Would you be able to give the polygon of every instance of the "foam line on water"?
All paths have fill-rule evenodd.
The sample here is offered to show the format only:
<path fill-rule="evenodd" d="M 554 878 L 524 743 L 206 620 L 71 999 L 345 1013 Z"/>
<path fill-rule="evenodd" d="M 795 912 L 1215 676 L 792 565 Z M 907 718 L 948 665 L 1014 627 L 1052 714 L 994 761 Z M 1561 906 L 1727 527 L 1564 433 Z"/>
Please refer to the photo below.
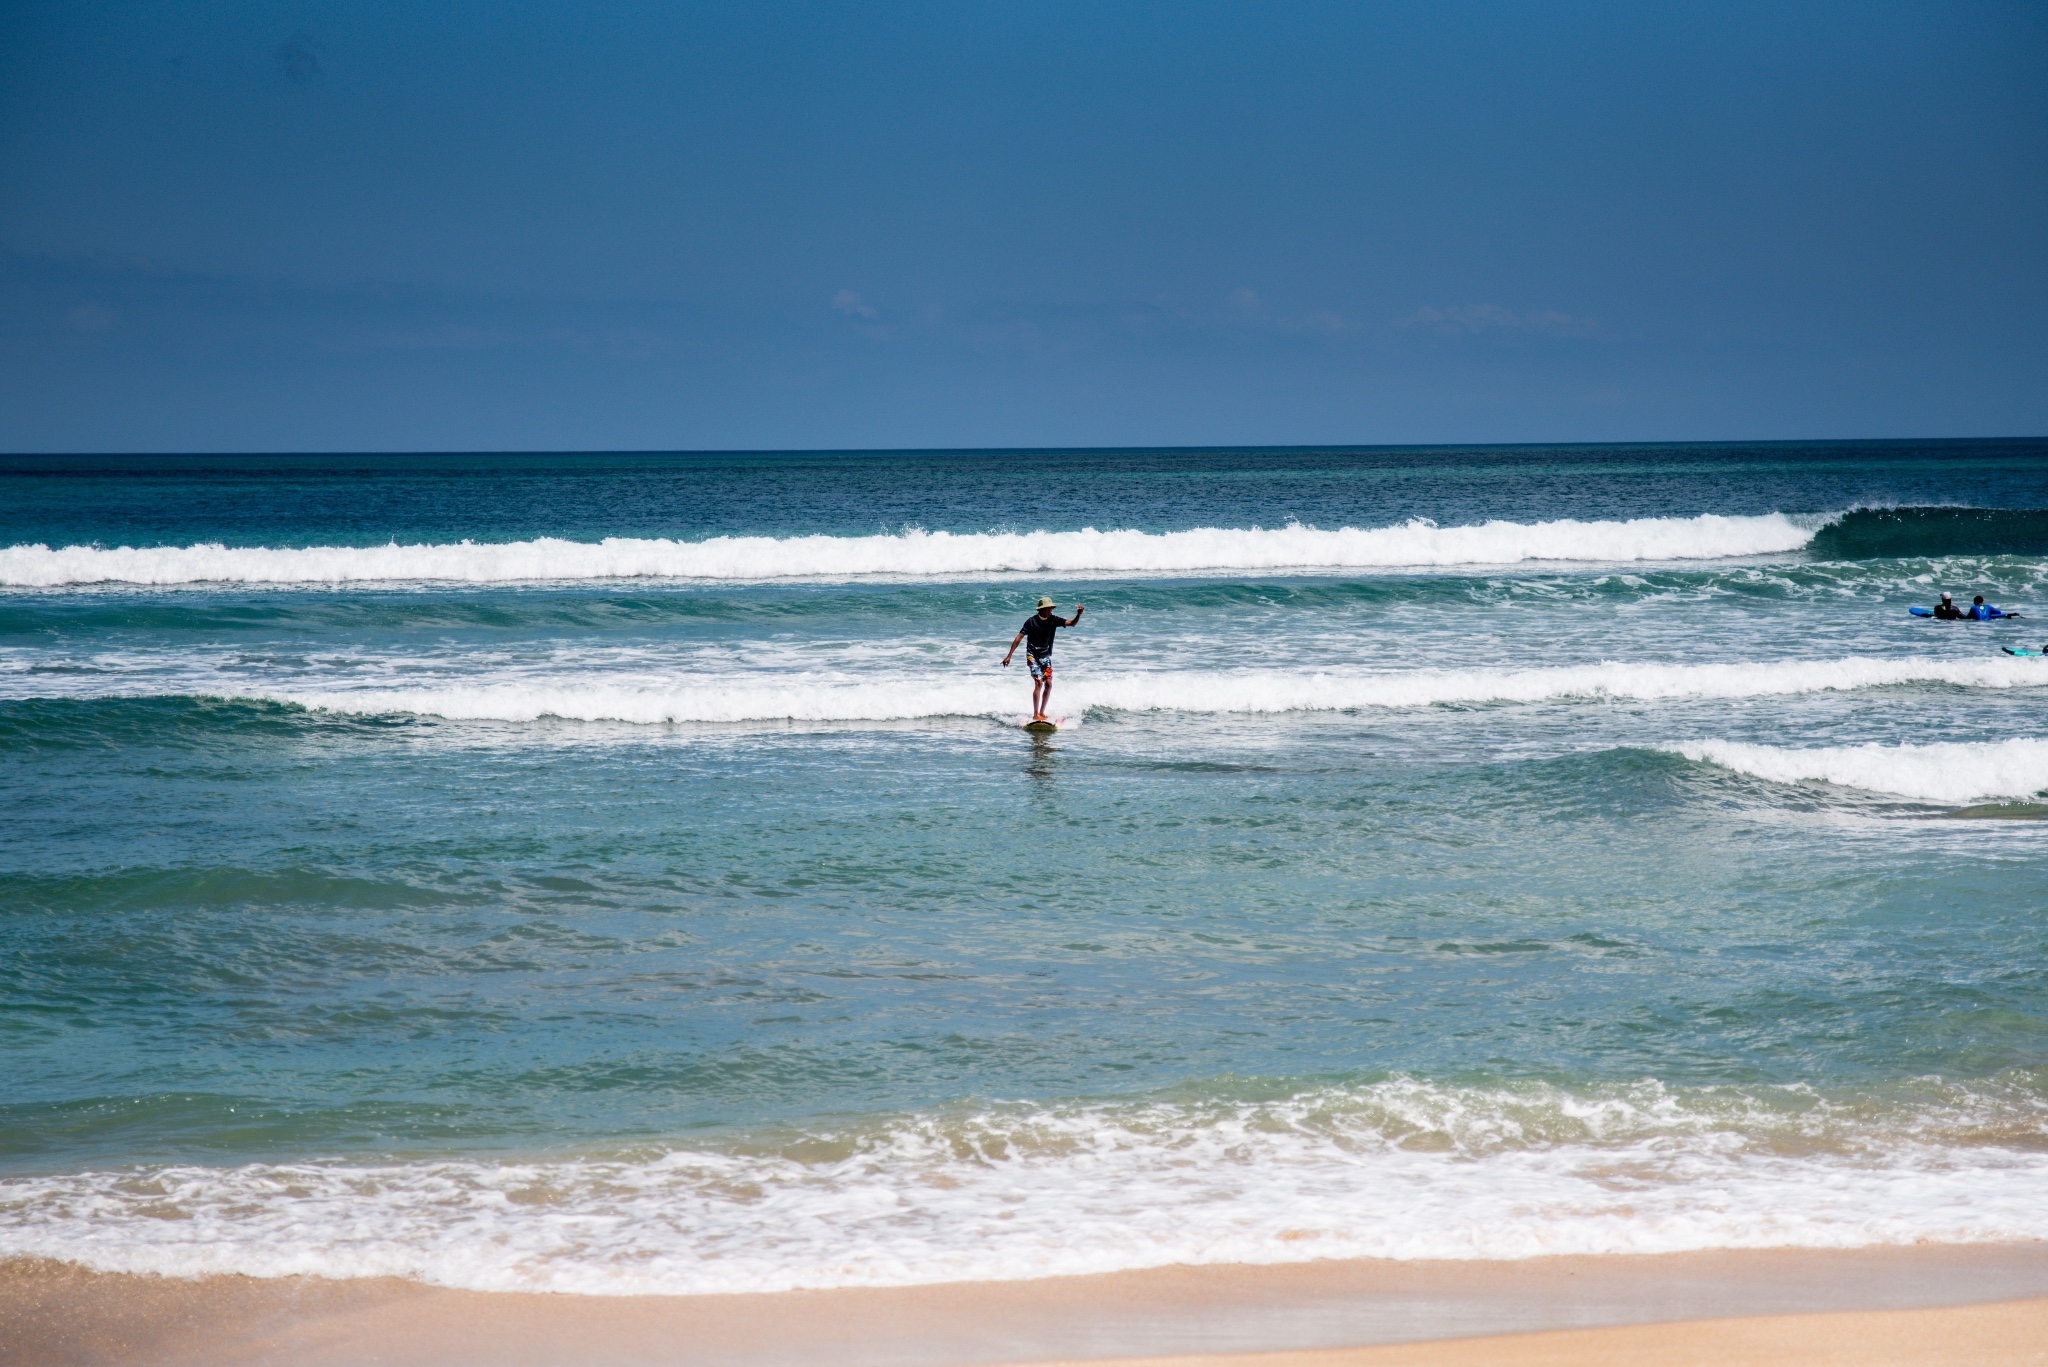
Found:
<path fill-rule="evenodd" d="M 610 1293 L 708 1293 L 1071 1275 L 1168 1264 L 1275 1263 L 1334 1257 L 1468 1259 L 1784 1246 L 1836 1247 L 2048 1237 L 2048 1155 L 2025 1142 L 2043 1123 L 2041 1098 L 2026 1084 L 1923 1085 L 1917 1098 L 1829 1102 L 1802 1088 L 1669 1090 L 1655 1081 L 1578 1093 L 1541 1085 L 1461 1089 L 1399 1078 L 1368 1086 L 1324 1088 L 1275 1101 L 997 1108 L 956 1116 L 908 1116 L 855 1131 L 819 1132 L 737 1150 L 696 1147 L 534 1162 L 465 1160 L 359 1165 L 336 1161 L 220 1167 L 174 1166 L 0 1180 L 0 1242 L 11 1254 L 72 1260 L 102 1269 L 173 1274 L 400 1276 L 470 1289 Z"/>
<path fill-rule="evenodd" d="M 1826 660 L 1714 664 L 1608 663 L 1528 669 L 1412 670 L 1380 673 L 1332 674 L 1289 671 L 1145 672 L 1083 678 L 1060 686 L 1059 708 L 1076 717 L 1087 711 L 1249 714 L 1584 700 L 1659 700 L 1780 696 L 1914 684 L 1999 688 L 2048 686 L 2048 674 L 2035 661 L 1844 657 Z M 863 681 L 834 677 L 717 674 L 631 685 L 572 680 L 401 688 L 256 691 L 238 696 L 354 715 L 408 713 L 460 720 L 532 721 L 543 718 L 634 723 L 812 721 L 890 721 L 945 717 L 1008 717 L 1016 711 L 1021 688 L 1014 677 Z"/>
<path fill-rule="evenodd" d="M 356 582 L 452 581 L 477 583 L 644 578 L 758 580 L 871 576 L 954 576 L 987 573 L 1178 573 L 1511 564 L 1529 561 L 1614 563 L 1724 559 L 1795 551 L 1809 543 L 1814 530 L 1781 513 L 1767 515 L 1523 523 L 1500 521 L 1446 528 L 1421 520 L 1380 528 L 1205 528 L 1159 534 L 1128 530 L 966 534 L 916 531 L 872 536 L 718 537 L 696 541 L 613 537 L 594 543 L 545 538 L 522 542 L 287 548 L 198 545 L 158 548 L 18 545 L 0 551 L 0 586 L 43 587 L 100 583 L 167 585 L 215 582 L 337 584 Z"/>
<path fill-rule="evenodd" d="M 1673 753 L 1778 783 L 1817 781 L 1942 803 L 1964 803 L 1981 799 L 2030 797 L 2048 788 L 2048 739 L 2016 738 L 2001 741 L 1797 748 L 1722 741 L 1705 741 L 1679 746 Z"/>

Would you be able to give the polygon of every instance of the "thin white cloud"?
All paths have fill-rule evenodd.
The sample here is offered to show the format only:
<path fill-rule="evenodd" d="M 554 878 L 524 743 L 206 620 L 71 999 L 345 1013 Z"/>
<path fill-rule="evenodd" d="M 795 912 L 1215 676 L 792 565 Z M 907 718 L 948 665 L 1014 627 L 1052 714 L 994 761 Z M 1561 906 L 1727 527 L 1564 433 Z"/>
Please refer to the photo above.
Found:
<path fill-rule="evenodd" d="M 841 313 L 851 317 L 859 317 L 872 320 L 880 317 L 878 311 L 866 303 L 858 293 L 850 289 L 842 289 L 835 294 L 831 302 L 831 307 Z"/>
<path fill-rule="evenodd" d="M 1318 310 L 1302 315 L 1284 315 L 1269 310 L 1258 293 L 1246 286 L 1232 291 L 1228 296 L 1228 302 L 1236 315 L 1236 324 L 1264 332 L 1293 336 L 1311 335 L 1332 336 L 1348 331 L 1350 326 L 1339 314 L 1326 310 Z"/>
<path fill-rule="evenodd" d="M 1591 320 L 1552 310 L 1543 310 L 1519 314 L 1497 304 L 1473 305 L 1427 306 L 1399 322 L 1398 326 L 1405 328 L 1425 328 L 1448 335 L 1465 335 L 1489 332 L 1522 332 L 1564 337 L 1589 337 L 1596 333 L 1597 325 Z"/>

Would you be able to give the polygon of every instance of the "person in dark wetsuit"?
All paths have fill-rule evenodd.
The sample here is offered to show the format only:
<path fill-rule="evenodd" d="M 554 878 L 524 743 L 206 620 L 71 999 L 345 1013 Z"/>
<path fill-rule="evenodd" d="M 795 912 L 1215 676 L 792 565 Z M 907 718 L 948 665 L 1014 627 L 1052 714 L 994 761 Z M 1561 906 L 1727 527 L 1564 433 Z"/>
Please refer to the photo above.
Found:
<path fill-rule="evenodd" d="M 1933 610 L 1933 617 L 1940 620 L 1963 620 L 1968 615 L 1953 603 L 1951 593 L 1943 592 L 1940 601 Z"/>
<path fill-rule="evenodd" d="M 1085 609 L 1085 605 L 1077 605 L 1073 619 L 1062 619 L 1052 614 L 1057 603 L 1047 597 L 1040 597 L 1035 615 L 1026 619 L 1000 664 L 1008 666 L 1019 644 L 1029 639 L 1026 654 L 1027 664 L 1033 680 L 1033 721 L 1046 721 L 1053 681 L 1051 655 L 1057 629 L 1076 626 Z"/>

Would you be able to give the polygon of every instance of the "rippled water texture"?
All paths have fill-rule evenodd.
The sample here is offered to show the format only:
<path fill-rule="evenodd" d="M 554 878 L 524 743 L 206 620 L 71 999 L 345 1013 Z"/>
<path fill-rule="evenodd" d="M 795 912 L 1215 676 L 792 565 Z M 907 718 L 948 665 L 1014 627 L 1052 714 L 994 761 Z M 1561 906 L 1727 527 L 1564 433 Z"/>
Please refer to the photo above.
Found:
<path fill-rule="evenodd" d="M 2048 661 L 2001 651 L 2048 642 L 2048 443 L 1981 443 L 1449 451 L 753 456 L 0 459 L 0 1250 L 160 1271 L 409 1275 L 465 1286 L 675 1292 L 1037 1275 L 1167 1263 L 2048 1237 Z M 1088 611 L 1057 647 L 1056 737 L 1025 735 L 1028 679 L 996 663 L 1040 591 Z M 2024 615 L 1982 625 L 1910 617 L 1944 588 Z"/>

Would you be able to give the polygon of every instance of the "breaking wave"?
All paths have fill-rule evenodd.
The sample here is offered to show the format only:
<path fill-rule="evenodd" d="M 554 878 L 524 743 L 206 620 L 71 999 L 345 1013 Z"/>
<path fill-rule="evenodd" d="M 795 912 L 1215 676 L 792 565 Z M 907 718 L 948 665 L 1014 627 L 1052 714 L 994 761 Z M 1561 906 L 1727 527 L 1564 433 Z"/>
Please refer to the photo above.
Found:
<path fill-rule="evenodd" d="M 1981 799 L 2030 797 L 2048 788 L 2048 739 L 2015 738 L 2001 741 L 1793 748 L 1710 740 L 1677 747 L 1674 753 L 1777 783 L 1816 781 L 1942 803 L 1964 803 Z"/>
<path fill-rule="evenodd" d="M 1031 1278 L 1175 1264 L 1279 1263 L 1336 1257 L 1447 1259 L 2034 1239 L 2048 1236 L 2048 1156 L 2037 1143 L 2046 1114 L 2036 1080 L 2022 1074 L 1962 1086 L 1923 1080 L 1885 1097 L 1830 1099 L 1804 1087 L 1670 1088 L 1652 1081 L 1575 1090 L 1540 1084 L 1456 1088 L 1410 1078 L 1310 1090 L 1275 1099 L 999 1106 L 800 1133 L 723 1148 L 707 1145 L 548 1161 L 276 1162 L 234 1167 L 158 1166 L 0 1180 L 0 1238 L 11 1254 L 71 1260 L 102 1270 L 172 1274 L 395 1276 L 479 1290 L 673 1294 Z"/>
<path fill-rule="evenodd" d="M 1784 514 L 1526 523 L 1498 521 L 1444 528 L 1423 519 L 1378 528 L 1205 528 L 1163 533 L 1123 530 L 962 533 L 917 530 L 867 536 L 725 536 L 692 541 L 648 538 L 363 546 L 231 547 L 217 543 L 172 547 L 16 546 L 0 549 L 0 586 L 406 583 L 410 582 L 505 583 L 659 578 L 720 581 L 963 576 L 1022 573 L 1139 575 L 1435 568 L 1531 563 L 1633 564 L 1734 559 L 1805 551 L 1818 560 L 2048 554 L 2048 510 L 1943 507 L 1860 508 L 1828 518 Z"/>
<path fill-rule="evenodd" d="M 1725 559 L 1798 550 L 1812 537 L 1812 529 L 1776 513 L 1758 516 L 1518 523 L 1499 521 L 1445 528 L 1423 520 L 1382 528 L 1197 529 L 1159 534 L 1128 530 L 966 534 L 916 531 L 874 536 L 720 537 L 697 541 L 617 538 L 591 543 L 545 538 L 522 542 L 287 548 L 198 545 L 158 548 L 18 545 L 0 551 L 0 586 L 41 587 L 109 583 L 164 585 L 211 583 L 339 584 L 361 582 L 449 581 L 474 583 L 651 578 L 758 580 L 871 576 L 953 576 L 998 573 L 1095 573 L 1162 574 L 1492 565 L 1537 561 L 1616 563 Z"/>
<path fill-rule="evenodd" d="M 1279 670 L 1126 673 L 1061 685 L 1060 706 L 1072 717 L 1086 712 L 1252 714 L 1607 699 L 1643 700 L 1767 697 L 1919 684 L 1996 688 L 2048 687 L 2048 670 L 2021 659 L 1949 660 L 1846 657 L 1831 660 L 1687 665 L 1610 663 L 1516 670 L 1413 670 L 1372 674 L 1319 674 Z M 523 681 L 517 683 L 338 690 L 258 690 L 229 696 L 351 715 L 417 714 L 457 720 L 522 722 L 544 719 L 645 724 L 693 723 L 898 721 L 947 717 L 1007 718 L 1018 710 L 1015 679 L 998 677 L 953 681 L 894 678 L 881 682 L 779 675 L 704 675 L 664 684 Z"/>

